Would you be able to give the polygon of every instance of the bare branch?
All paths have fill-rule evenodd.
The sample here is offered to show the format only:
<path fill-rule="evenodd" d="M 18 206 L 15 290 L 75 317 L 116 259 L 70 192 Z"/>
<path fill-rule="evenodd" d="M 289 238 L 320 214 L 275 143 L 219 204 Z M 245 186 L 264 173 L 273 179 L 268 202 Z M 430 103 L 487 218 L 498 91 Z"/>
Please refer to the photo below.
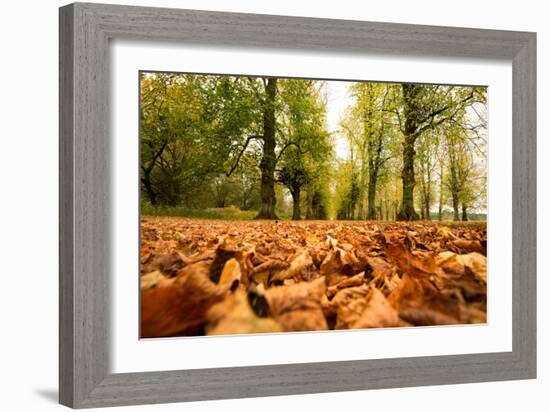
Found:
<path fill-rule="evenodd" d="M 238 166 L 239 163 L 242 156 L 246 150 L 250 142 L 254 139 L 259 139 L 263 138 L 263 136 L 257 135 L 252 135 L 247 138 L 247 139 L 244 144 L 236 159 L 236 160 L 229 171 L 225 173 L 227 177 L 230 177 L 231 175 L 235 170 Z"/>

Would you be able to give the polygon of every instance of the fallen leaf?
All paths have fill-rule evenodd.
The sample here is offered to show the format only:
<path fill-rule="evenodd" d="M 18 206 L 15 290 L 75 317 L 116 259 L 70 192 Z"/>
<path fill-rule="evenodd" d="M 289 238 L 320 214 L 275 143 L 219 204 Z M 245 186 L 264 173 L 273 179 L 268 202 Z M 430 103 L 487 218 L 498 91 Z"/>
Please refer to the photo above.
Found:
<path fill-rule="evenodd" d="M 253 310 L 250 305 L 245 292 L 240 290 L 228 296 L 222 301 L 213 305 L 206 314 L 205 319 L 207 323 L 206 330 L 206 335 L 224 335 L 233 334 L 256 333 L 283 332 L 283 328 L 273 319 L 269 317 L 258 317 Z"/>
<path fill-rule="evenodd" d="M 157 270 L 146 274 L 140 277 L 140 287 L 141 291 L 147 290 L 158 286 L 165 285 L 169 284 L 167 277 Z"/>
<path fill-rule="evenodd" d="M 443 252 L 438 255 L 437 264 L 445 271 L 449 273 L 453 273 L 461 276 L 466 274 L 468 270 L 480 279 L 487 283 L 487 258 L 480 253 L 474 252 L 463 255 L 459 255 L 451 252 Z"/>
<path fill-rule="evenodd" d="M 448 248 L 458 253 L 464 253 L 475 252 L 486 255 L 486 251 L 481 242 L 482 241 L 476 240 L 456 239 L 449 243 Z"/>
<path fill-rule="evenodd" d="M 365 281 L 364 272 L 362 272 L 354 276 L 345 278 L 340 282 L 335 285 L 328 287 L 326 294 L 329 299 L 333 297 L 336 293 L 342 289 L 349 288 L 349 287 L 358 286 L 362 285 Z"/>
<path fill-rule="evenodd" d="M 356 329 L 360 328 L 376 328 L 412 326 L 400 318 L 398 313 L 389 303 L 382 292 L 375 288 L 370 288 L 370 289 L 366 297 L 364 298 L 365 306 L 359 318 L 349 326 L 352 328 Z"/>
<path fill-rule="evenodd" d="M 400 318 L 416 326 L 457 324 L 461 323 L 460 314 L 460 302 L 456 299 L 441 294 L 429 279 L 425 278 L 414 278 L 408 274 L 404 274 L 400 282 L 393 292 L 388 297 L 388 303 L 398 311 Z"/>
<path fill-rule="evenodd" d="M 217 332 L 219 326 L 223 333 L 247 333 L 263 328 L 255 323 L 260 319 L 272 319 L 283 331 L 454 324 L 487 322 L 487 236 L 485 223 L 475 222 L 365 222 L 309 221 L 291 222 L 202 220 L 185 218 L 144 216 L 141 221 L 140 266 L 140 279 L 142 322 L 141 328 L 144 337 L 200 335 Z M 205 316 L 215 304 L 223 314 L 209 320 Z M 245 296 L 253 316 L 241 300 Z"/>
<path fill-rule="evenodd" d="M 229 286 L 221 287 L 211 281 L 208 275 L 210 265 L 204 261 L 187 266 L 181 270 L 168 286 L 148 289 L 141 293 L 141 326 L 140 333 L 142 338 L 194 334 L 205 321 L 205 315 L 210 306 L 222 300 L 229 290 Z"/>
<path fill-rule="evenodd" d="M 235 258 L 231 258 L 226 262 L 221 274 L 218 284 L 221 286 L 228 286 L 230 290 L 235 290 L 241 282 L 241 271 L 239 262 Z"/>
<path fill-rule="evenodd" d="M 294 285 L 273 287 L 266 291 L 266 297 L 272 314 L 275 320 L 282 325 L 285 331 L 297 331 L 326 330 L 328 327 L 322 310 L 320 301 L 326 290 L 325 278 L 319 278 L 310 282 L 301 282 Z"/>
<path fill-rule="evenodd" d="M 290 266 L 286 269 L 279 272 L 269 278 L 269 284 L 276 284 L 281 282 L 289 278 L 300 278 L 302 279 L 307 276 L 313 264 L 312 258 L 308 252 L 304 251 L 299 255 L 291 261 Z"/>
<path fill-rule="evenodd" d="M 171 252 L 173 253 L 154 255 L 152 253 L 146 264 L 142 264 L 141 272 L 143 276 L 143 274 L 150 273 L 156 271 L 161 272 L 165 274 L 169 277 L 175 276 L 177 272 L 187 264 L 183 257 L 180 253 L 176 252 Z"/>

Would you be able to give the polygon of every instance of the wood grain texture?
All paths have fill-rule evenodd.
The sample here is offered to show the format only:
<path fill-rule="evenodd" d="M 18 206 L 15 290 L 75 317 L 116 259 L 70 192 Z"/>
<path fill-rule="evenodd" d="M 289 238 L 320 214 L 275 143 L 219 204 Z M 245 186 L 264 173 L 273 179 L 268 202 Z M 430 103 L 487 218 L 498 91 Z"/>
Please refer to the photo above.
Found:
<path fill-rule="evenodd" d="M 536 37 L 534 33 L 274 16 L 77 3 L 60 9 L 60 349 L 60 403 L 76 408 L 306 393 L 534 378 L 536 373 Z M 308 50 L 342 53 L 373 53 L 454 58 L 492 58 L 513 61 L 513 220 L 513 351 L 501 353 L 317 363 L 123 374 L 109 374 L 108 310 L 109 228 L 108 192 L 109 162 L 108 108 L 109 40 L 116 38 L 183 42 L 187 44 L 241 46 L 301 51 Z"/>
<path fill-rule="evenodd" d="M 73 169 L 73 122 L 74 104 L 73 93 L 74 87 L 73 54 L 74 20 L 71 14 L 72 7 L 60 10 L 59 21 L 60 28 L 59 61 L 60 66 L 59 81 L 59 128 L 60 132 L 59 155 L 59 218 L 60 222 L 59 233 L 59 373 L 59 401 L 64 404 L 73 404 L 73 392 L 74 372 L 75 368 L 73 364 L 74 353 L 73 346 L 74 333 L 73 322 L 73 272 L 74 268 L 72 251 L 74 247 L 73 238 L 73 195 L 74 176 Z"/>
<path fill-rule="evenodd" d="M 513 155 L 512 159 L 513 169 L 513 257 L 512 261 L 513 271 L 513 351 L 520 356 L 522 366 L 536 376 L 536 198 L 536 37 L 532 35 L 513 59 Z"/>

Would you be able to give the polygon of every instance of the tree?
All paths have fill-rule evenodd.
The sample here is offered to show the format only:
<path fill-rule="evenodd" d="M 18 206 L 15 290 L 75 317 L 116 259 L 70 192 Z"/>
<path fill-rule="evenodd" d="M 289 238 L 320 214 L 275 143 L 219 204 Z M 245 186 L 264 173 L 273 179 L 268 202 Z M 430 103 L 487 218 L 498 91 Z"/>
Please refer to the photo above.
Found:
<path fill-rule="evenodd" d="M 335 189 L 336 205 L 336 215 L 338 220 L 355 220 L 355 212 L 359 195 L 359 188 L 357 182 L 357 173 L 355 169 L 353 154 L 351 154 L 351 158 L 347 160 L 339 162 L 337 170 Z"/>
<path fill-rule="evenodd" d="M 472 131 L 464 125 L 468 124 L 464 121 L 465 113 L 462 113 L 463 118 L 447 127 L 445 146 L 447 157 L 448 170 L 447 187 L 449 191 L 452 202 L 454 220 L 468 220 L 468 208 L 475 205 L 476 202 L 483 203 L 485 198 L 486 172 L 484 151 L 479 146 L 483 144 L 478 139 L 472 140 L 471 137 Z M 476 150 L 480 151 L 481 156 L 474 156 Z"/>
<path fill-rule="evenodd" d="M 350 145 L 355 153 L 355 160 L 357 169 L 358 207 L 357 219 L 361 220 L 365 218 L 370 219 L 377 219 L 377 210 L 382 209 L 377 204 L 378 183 L 385 164 L 392 156 L 392 141 L 395 137 L 395 128 L 392 122 L 392 117 L 387 108 L 392 97 L 392 86 L 380 83 L 356 83 L 349 89 L 354 99 L 354 106 L 347 112 L 340 126 L 346 135 Z M 368 205 L 365 212 L 365 204 Z"/>
<path fill-rule="evenodd" d="M 259 161 L 257 155 L 254 151 L 246 152 L 242 158 L 239 166 L 235 173 L 238 188 L 237 191 L 239 198 L 238 204 L 239 204 L 241 210 L 250 210 L 259 207 L 260 195 L 259 187 L 260 179 L 260 175 L 258 167 Z"/>
<path fill-rule="evenodd" d="M 141 172 L 140 180 L 151 203 L 156 206 L 157 200 L 157 196 L 152 179 L 152 173 L 157 165 L 157 161 L 164 151 L 169 141 L 171 135 L 168 127 L 166 119 L 168 107 L 167 98 L 169 84 L 172 82 L 172 78 L 166 75 L 150 78 L 141 73 L 140 84 L 141 105 L 140 118 L 140 141 L 142 145 L 140 162 Z"/>
<path fill-rule="evenodd" d="M 287 187 L 293 199 L 293 220 L 301 220 L 301 192 L 308 185 L 313 185 L 325 168 L 326 163 L 331 156 L 332 148 L 329 140 L 330 136 L 326 129 L 326 109 L 321 97 L 322 82 L 289 79 L 281 82 L 281 111 L 279 125 L 279 139 L 281 147 L 277 156 L 278 168 L 278 182 Z M 320 202 L 320 196 L 315 200 Z"/>
<path fill-rule="evenodd" d="M 277 87 L 277 78 L 262 79 L 265 89 L 265 96 L 263 99 L 263 133 L 261 137 L 263 141 L 263 155 L 260 163 L 261 177 L 261 204 L 259 212 L 255 219 L 278 219 L 275 210 L 276 201 L 275 190 L 275 178 L 276 156 L 275 152 L 276 146 L 276 121 L 275 114 Z"/>
<path fill-rule="evenodd" d="M 473 100 L 474 94 L 474 88 L 447 86 L 414 84 L 406 83 L 401 85 L 402 93 L 401 105 L 397 105 L 392 109 L 398 118 L 401 131 L 403 135 L 403 141 L 402 158 L 403 162 L 402 171 L 402 197 L 401 208 L 397 216 L 398 220 L 417 220 L 419 217 L 414 207 L 414 188 L 416 183 L 414 166 L 415 160 L 417 139 L 429 129 L 433 129 L 450 120 L 469 102 Z"/>
<path fill-rule="evenodd" d="M 197 86 L 203 79 L 188 75 L 161 74 L 151 74 L 146 73 L 141 74 L 140 95 L 141 110 L 140 115 L 140 140 L 141 144 L 140 159 L 141 172 L 140 179 L 145 193 L 153 206 L 159 202 L 171 204 L 177 203 L 181 192 L 182 174 L 186 172 L 202 173 L 204 169 L 197 164 L 196 160 L 201 158 L 199 153 L 201 145 L 196 143 L 201 137 L 201 118 L 204 109 L 204 105 L 197 91 Z M 187 162 L 192 159 L 192 164 Z"/>
<path fill-rule="evenodd" d="M 417 147 L 417 154 L 416 158 L 420 191 L 419 195 L 420 199 L 421 211 L 420 215 L 422 219 L 430 220 L 430 211 L 433 199 L 433 193 L 434 189 L 433 180 L 435 174 L 436 156 L 439 145 L 439 135 L 433 129 L 427 131 L 418 138 Z"/>
<path fill-rule="evenodd" d="M 367 205 L 368 203 L 367 219 L 377 219 L 376 206 L 376 200 L 377 186 L 382 168 L 389 158 L 388 153 L 388 141 L 394 136 L 392 127 L 386 109 L 388 98 L 390 91 L 390 85 L 365 83 L 368 87 L 367 94 L 366 108 L 363 109 L 363 117 L 365 139 L 367 140 L 368 162 L 368 184 Z"/>
<path fill-rule="evenodd" d="M 284 166 L 279 173 L 279 181 L 285 185 L 290 191 L 293 201 L 293 209 L 292 220 L 301 220 L 301 211 L 300 207 L 301 199 L 301 188 L 307 183 L 308 179 L 307 175 L 303 167 Z"/>
<path fill-rule="evenodd" d="M 486 96 L 484 88 L 409 84 L 355 83 L 345 90 L 352 102 L 343 111 L 338 131 L 327 132 L 335 112 L 327 112 L 327 97 L 333 86 L 324 81 L 259 77 L 146 73 L 141 75 L 140 96 L 140 178 L 143 201 L 155 205 L 183 206 L 187 208 L 206 208 L 236 205 L 245 210 L 256 210 L 257 218 L 270 219 L 292 215 L 292 219 L 320 219 L 336 216 L 343 219 L 430 219 L 430 209 L 437 204 L 440 220 L 450 204 L 455 218 L 467 219 L 485 205 Z M 333 143 L 346 140 L 348 155 Z"/>

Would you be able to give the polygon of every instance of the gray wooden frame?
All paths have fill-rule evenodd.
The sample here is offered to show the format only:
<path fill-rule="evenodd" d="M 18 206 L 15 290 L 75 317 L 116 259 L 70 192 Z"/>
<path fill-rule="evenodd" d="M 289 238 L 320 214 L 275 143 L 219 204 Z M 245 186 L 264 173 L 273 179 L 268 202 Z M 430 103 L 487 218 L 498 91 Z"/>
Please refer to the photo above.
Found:
<path fill-rule="evenodd" d="M 76 3 L 60 8 L 60 297 L 59 301 L 60 345 L 59 397 L 62 404 L 76 408 L 279 395 L 536 378 L 536 37 L 534 33 L 291 17 Z M 114 38 L 171 41 L 208 45 L 213 44 L 339 52 L 398 54 L 464 58 L 494 58 L 512 61 L 513 70 L 513 348 L 511 352 L 388 359 L 138 373 L 110 374 L 108 344 L 108 183 L 109 169 L 108 120 L 109 40 Z"/>

